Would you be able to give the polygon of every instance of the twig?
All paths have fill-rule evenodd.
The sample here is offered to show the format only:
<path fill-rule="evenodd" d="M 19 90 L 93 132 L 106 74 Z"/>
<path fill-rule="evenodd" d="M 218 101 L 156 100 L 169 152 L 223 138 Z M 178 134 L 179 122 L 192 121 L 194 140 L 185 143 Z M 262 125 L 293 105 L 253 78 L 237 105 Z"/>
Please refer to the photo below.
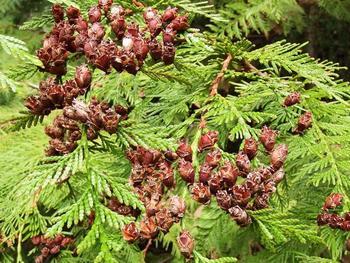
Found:
<path fill-rule="evenodd" d="M 244 60 L 244 64 L 245 66 L 250 72 L 254 72 L 258 74 L 258 75 L 262 77 L 266 77 L 267 75 L 267 74 L 262 72 L 259 70 L 253 65 L 248 61 L 246 60 Z"/>
<path fill-rule="evenodd" d="M 232 59 L 233 58 L 231 54 L 228 54 L 227 58 L 224 60 L 223 65 L 221 70 L 212 83 L 211 88 L 210 96 L 214 96 L 217 95 L 218 88 L 224 76 L 225 71 L 227 70 L 230 63 Z"/>
<path fill-rule="evenodd" d="M 143 249 L 144 257 L 146 257 L 146 255 L 148 251 L 148 250 L 152 243 L 152 239 L 149 239 L 147 244 L 144 250 Z"/>

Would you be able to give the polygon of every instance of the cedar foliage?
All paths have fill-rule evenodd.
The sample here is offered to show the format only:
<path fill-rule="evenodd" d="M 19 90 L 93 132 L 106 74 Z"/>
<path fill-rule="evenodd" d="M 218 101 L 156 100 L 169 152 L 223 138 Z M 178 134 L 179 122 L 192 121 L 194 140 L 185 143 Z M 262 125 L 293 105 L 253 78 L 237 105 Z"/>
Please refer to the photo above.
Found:
<path fill-rule="evenodd" d="M 168 0 L 162 1 L 147 0 L 141 2 L 146 6 L 153 6 L 161 9 L 171 5 L 189 13 L 191 20 L 206 18 L 210 30 L 202 31 L 192 27 L 180 36 L 182 44 L 177 47 L 175 63 L 170 65 L 148 61 L 135 76 L 125 72 L 106 74 L 98 69 L 93 72 L 93 85 L 86 98 L 87 102 L 94 96 L 111 104 L 119 104 L 131 109 L 128 120 L 121 123 L 113 136 L 103 132 L 93 144 L 83 136 L 75 150 L 67 155 L 44 158 L 44 149 L 47 140 L 42 123 L 49 124 L 53 117 L 36 116 L 25 112 L 10 120 L 0 124 L 1 139 L 9 143 L 0 153 L 0 206 L 1 262 L 32 262 L 36 252 L 31 245 L 31 237 L 41 234 L 52 236 L 62 233 L 74 237 L 76 250 L 63 250 L 51 262 L 158 262 L 164 257 L 170 262 L 186 262 L 180 252 L 176 239 L 182 229 L 189 229 L 195 240 L 193 262 L 332 262 L 340 260 L 345 255 L 345 242 L 349 237 L 348 232 L 317 226 L 316 219 L 327 195 L 334 192 L 343 194 L 343 205 L 338 212 L 350 212 L 350 162 L 350 90 L 349 83 L 339 79 L 338 71 L 343 68 L 335 63 L 314 59 L 302 51 L 305 45 L 278 41 L 259 48 L 243 37 L 254 31 L 267 35 L 277 24 L 282 25 L 284 31 L 303 27 L 303 10 L 296 1 L 217 1 L 218 14 L 208 3 L 187 0 L 177 1 Z M 290 150 L 285 166 L 286 175 L 270 202 L 269 208 L 249 212 L 253 223 L 247 227 L 239 227 L 213 200 L 207 207 L 192 200 L 188 187 L 176 173 L 177 186 L 171 192 L 185 198 L 187 210 L 180 224 L 174 224 L 168 233 L 158 235 L 146 256 L 138 244 L 130 244 L 123 240 L 121 228 L 134 219 L 114 213 L 104 205 L 101 196 L 116 196 L 119 202 L 144 211 L 143 204 L 132 191 L 128 183 L 131 167 L 125 153 L 130 148 L 140 146 L 150 149 L 175 150 L 181 137 L 194 142 L 202 132 L 201 120 L 205 120 L 207 130 L 217 130 L 220 135 L 218 144 L 226 159 L 235 160 L 238 150 L 242 149 L 244 139 L 259 137 L 261 128 L 266 125 L 278 131 L 278 143 L 286 143 Z M 37 76 L 44 80 L 49 75 L 38 71 L 42 63 L 29 52 L 24 43 L 14 38 L 0 35 L 1 48 L 22 63 L 5 74 L 0 72 L 0 87 L 15 89 L 16 83 Z M 318 1 L 319 5 L 340 19 L 347 20 L 349 16 L 343 12 L 348 1 Z M 23 25 L 22 30 L 46 27 L 54 23 L 46 10 L 43 15 L 34 18 Z M 294 134 L 299 116 L 306 112 L 312 112 L 312 127 L 302 134 Z M 95 0 L 53 0 L 49 2 L 79 6 L 85 15 L 90 4 L 96 4 Z M 293 92 L 301 93 L 301 103 L 290 107 L 283 107 L 283 100 Z M 132 10 L 140 20 L 144 9 L 133 5 L 132 0 L 113 1 Z M 213 81 L 221 71 L 223 75 L 218 84 L 218 92 L 213 92 Z M 90 228 L 86 222 L 92 210 L 96 212 L 95 220 Z M 74 67 L 68 67 L 67 79 L 74 75 Z M 264 156 L 258 155 L 255 166 L 264 161 Z M 223 65 L 228 56 L 233 57 L 223 71 Z"/>

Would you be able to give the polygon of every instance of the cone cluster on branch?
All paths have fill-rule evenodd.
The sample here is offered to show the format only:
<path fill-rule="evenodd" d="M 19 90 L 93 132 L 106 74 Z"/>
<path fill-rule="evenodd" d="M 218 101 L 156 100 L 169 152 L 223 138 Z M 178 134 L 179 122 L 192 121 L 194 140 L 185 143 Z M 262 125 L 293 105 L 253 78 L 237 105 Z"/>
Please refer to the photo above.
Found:
<path fill-rule="evenodd" d="M 97 139 L 99 130 L 104 130 L 111 134 L 115 133 L 117 129 L 119 121 L 127 119 L 127 109 L 124 108 L 118 105 L 114 107 L 110 107 L 108 103 L 104 102 L 99 102 L 97 99 L 93 98 L 88 106 L 87 105 L 75 99 L 71 106 L 64 107 L 63 114 L 56 117 L 52 125 L 50 125 L 45 128 L 45 132 L 51 139 L 49 143 L 50 145 L 46 152 L 48 156 L 71 153 L 77 146 L 77 141 L 81 139 L 81 135 L 80 124 L 85 124 L 87 128 L 87 139 L 92 140 Z"/>
<path fill-rule="evenodd" d="M 173 224 L 178 222 L 183 217 L 186 210 L 185 201 L 177 196 L 173 196 L 165 201 L 163 197 L 165 187 L 171 190 L 175 185 L 175 179 L 171 163 L 176 156 L 170 152 L 160 152 L 156 150 L 149 150 L 142 147 L 137 147 L 137 149 L 128 152 L 127 156 L 131 162 L 132 166 L 130 181 L 139 197 L 144 204 L 146 209 L 146 214 L 138 226 L 133 222 L 126 225 L 123 229 L 123 236 L 126 241 L 133 242 L 139 239 L 148 240 L 155 238 L 160 231 L 167 232 Z"/>
<path fill-rule="evenodd" d="M 166 64 L 170 64 L 174 62 L 175 52 L 176 36 L 179 31 L 183 31 L 189 27 L 188 21 L 188 17 L 179 15 L 176 8 L 168 8 L 161 15 L 157 9 L 147 8 L 143 16 L 146 24 L 145 28 L 140 29 L 138 24 L 126 21 L 126 16 L 130 14 L 130 10 L 126 10 L 121 6 L 113 5 L 113 1 L 100 0 L 97 5 L 90 7 L 88 14 L 88 21 L 83 17 L 80 10 L 72 6 L 69 7 L 65 10 L 58 4 L 53 5 L 52 12 L 55 22 L 55 24 L 51 31 L 44 41 L 42 48 L 37 51 L 38 58 L 42 61 L 45 71 L 60 76 L 65 75 L 67 71 L 67 61 L 69 53 L 79 53 L 84 54 L 88 62 L 95 67 L 109 74 L 112 67 L 119 72 L 125 70 L 132 74 L 136 74 L 142 66 L 149 52 L 153 60 L 162 60 Z M 105 39 L 106 32 L 114 31 L 114 39 Z M 157 37 L 162 33 L 162 43 Z M 107 24 L 102 23 L 103 17 L 105 17 Z"/>
<path fill-rule="evenodd" d="M 205 155 L 204 162 L 200 165 L 198 182 L 195 179 L 195 172 L 192 161 L 192 149 L 190 144 L 184 140 L 180 142 L 176 153 L 180 158 L 178 162 L 178 171 L 182 179 L 190 184 L 191 194 L 193 199 L 205 205 L 210 203 L 212 196 L 215 196 L 218 204 L 223 210 L 228 211 L 234 220 L 241 226 L 245 226 L 251 223 L 251 219 L 245 210 L 250 209 L 256 210 L 268 207 L 268 202 L 270 197 L 276 190 L 276 186 L 284 177 L 283 165 L 287 157 L 288 149 L 286 145 L 282 144 L 275 146 L 275 142 L 277 133 L 267 127 L 263 127 L 260 140 L 270 156 L 270 165 L 267 167 L 260 167 L 254 171 L 251 167 L 251 160 L 257 155 L 258 147 L 258 142 L 251 138 L 245 140 L 243 149 L 237 155 L 235 164 L 227 160 L 222 160 L 222 155 L 220 150 L 214 146 L 218 140 L 218 132 L 214 131 L 210 131 L 200 137 L 198 148 L 199 153 Z M 242 184 L 236 184 L 238 177 L 242 177 Z"/>
<path fill-rule="evenodd" d="M 350 212 L 345 212 L 342 216 L 335 212 L 331 213 L 328 211 L 334 209 L 342 205 L 342 200 L 343 196 L 341 194 L 337 193 L 331 193 L 326 199 L 324 204 L 322 208 L 322 213 L 320 213 L 317 217 L 317 224 L 320 226 L 328 225 L 330 227 L 334 229 L 340 229 L 344 231 L 350 231 Z"/>
<path fill-rule="evenodd" d="M 52 255 L 56 255 L 61 252 L 60 251 L 68 246 L 74 242 L 73 238 L 62 235 L 58 235 L 54 238 L 51 239 L 46 237 L 42 235 L 37 235 L 39 236 L 33 236 L 31 240 L 34 246 L 38 247 L 40 250 L 41 254 L 35 258 L 35 263 L 43 263 L 46 259 Z"/>
<path fill-rule="evenodd" d="M 76 68 L 75 80 L 69 80 L 62 84 L 58 84 L 56 80 L 52 78 L 48 78 L 47 80 L 41 82 L 39 86 L 39 95 L 30 97 L 26 99 L 25 105 L 30 111 L 32 114 L 39 115 L 48 115 L 52 110 L 57 109 L 61 109 L 66 106 L 71 105 L 74 99 L 81 95 L 85 94 L 90 86 L 92 77 L 91 73 L 89 69 L 86 65 L 82 65 Z"/>

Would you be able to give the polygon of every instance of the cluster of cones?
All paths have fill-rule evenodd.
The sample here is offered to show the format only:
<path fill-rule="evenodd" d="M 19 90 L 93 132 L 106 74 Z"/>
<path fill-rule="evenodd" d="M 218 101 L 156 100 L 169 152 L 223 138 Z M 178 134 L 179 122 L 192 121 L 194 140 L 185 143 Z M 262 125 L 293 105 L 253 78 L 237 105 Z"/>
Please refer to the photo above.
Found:
<path fill-rule="evenodd" d="M 40 249 L 41 254 L 35 258 L 35 263 L 42 263 L 48 258 L 52 255 L 56 255 L 63 249 L 67 247 L 75 241 L 70 237 L 65 236 L 61 235 L 57 235 L 56 237 L 51 239 L 46 237 L 42 235 L 40 235 L 32 237 L 32 241 L 33 245 L 39 247 Z"/>
<path fill-rule="evenodd" d="M 182 141 L 179 146 L 176 153 L 180 158 L 178 162 L 178 171 L 183 180 L 190 184 L 191 194 L 193 199 L 203 204 L 207 204 L 211 202 L 211 197 L 215 196 L 218 204 L 223 210 L 228 211 L 233 219 L 241 226 L 246 226 L 252 222 L 246 210 L 255 210 L 267 208 L 270 196 L 276 191 L 276 185 L 284 178 L 283 165 L 287 156 L 288 150 L 286 145 L 282 144 L 275 147 L 276 132 L 265 126 L 262 130 L 260 140 L 270 157 L 270 165 L 267 167 L 260 167 L 256 170 L 252 170 L 251 165 L 251 160 L 257 155 L 258 147 L 258 142 L 251 138 L 245 140 L 243 150 L 238 153 L 235 165 L 229 161 L 223 161 L 221 151 L 214 146 L 218 139 L 218 132 L 214 131 L 210 131 L 200 137 L 198 148 L 199 155 L 204 156 L 204 161 L 200 167 L 198 181 L 195 183 L 195 171 L 192 161 L 192 148 L 186 141 Z M 235 184 L 240 176 L 241 184 Z"/>
<path fill-rule="evenodd" d="M 47 126 L 45 129 L 46 134 L 51 138 L 49 147 L 45 153 L 49 156 L 71 153 L 77 146 L 77 142 L 81 139 L 82 134 L 80 128 L 80 124 L 85 124 L 87 128 L 86 132 L 88 140 L 93 140 L 97 138 L 99 130 L 104 130 L 111 134 L 116 133 L 119 121 L 127 119 L 127 109 L 124 108 L 118 105 L 114 107 L 110 107 L 108 103 L 104 102 L 100 102 L 93 97 L 89 105 L 87 105 L 77 100 L 74 100 L 71 106 L 64 107 L 63 114 L 56 117 L 52 125 Z"/>
<path fill-rule="evenodd" d="M 326 199 L 322 209 L 322 213 L 318 215 L 317 220 L 318 225 L 321 226 L 327 225 L 332 228 L 335 229 L 340 229 L 344 231 L 350 231 L 350 212 L 347 212 L 342 215 L 339 215 L 339 214 L 335 212 L 331 213 L 328 211 L 336 208 L 342 205 L 342 201 L 343 197 L 341 194 L 337 193 L 331 193 Z"/>
<path fill-rule="evenodd" d="M 43 62 L 44 70 L 50 73 L 60 76 L 65 75 L 67 71 L 67 61 L 69 53 L 80 53 L 84 54 L 91 65 L 98 68 L 107 73 L 111 71 L 112 66 L 119 72 L 125 70 L 132 74 L 136 74 L 140 69 L 149 52 L 154 60 L 163 60 L 165 64 L 169 64 L 173 63 L 175 55 L 176 36 L 178 31 L 183 31 L 189 27 L 187 16 L 179 16 L 176 8 L 169 8 L 164 11 L 162 15 L 155 9 L 151 8 L 147 8 L 143 16 L 146 24 L 145 28 L 140 29 L 138 24 L 133 22 L 128 23 L 125 16 L 130 15 L 131 11 L 117 5 L 113 5 L 113 1 L 99 0 L 97 5 L 90 7 L 88 14 L 88 19 L 85 20 L 79 9 L 71 6 L 64 10 L 64 8 L 58 4 L 53 5 L 52 12 L 55 22 L 55 24 L 50 33 L 44 41 L 43 46 L 37 53 L 38 58 Z M 115 37 L 115 41 L 103 39 L 109 29 L 105 27 L 109 26 Z M 156 38 L 162 33 L 162 42 Z M 107 21 L 107 26 L 102 23 L 103 19 Z"/>
<path fill-rule="evenodd" d="M 135 191 L 138 195 L 140 200 L 144 203 L 146 210 L 146 214 L 137 227 L 135 222 L 125 225 L 123 232 L 124 239 L 130 242 L 133 242 L 139 239 L 144 240 L 151 240 L 156 237 L 159 231 L 168 232 L 171 226 L 183 217 L 186 210 L 186 206 L 184 200 L 177 196 L 172 196 L 165 201 L 164 188 L 171 188 L 175 186 L 175 180 L 173 171 L 170 164 L 173 160 L 171 151 L 163 153 L 155 150 L 148 150 L 139 146 L 136 150 L 129 151 L 127 155 L 132 164 L 132 172 L 130 179 Z"/>

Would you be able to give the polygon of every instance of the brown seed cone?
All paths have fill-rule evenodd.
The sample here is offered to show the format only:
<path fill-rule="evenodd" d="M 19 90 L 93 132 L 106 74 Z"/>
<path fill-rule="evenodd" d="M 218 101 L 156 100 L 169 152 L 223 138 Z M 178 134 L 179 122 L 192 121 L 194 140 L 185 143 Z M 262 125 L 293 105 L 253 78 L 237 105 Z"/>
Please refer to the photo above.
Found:
<path fill-rule="evenodd" d="M 105 34 L 105 29 L 104 27 L 101 23 L 97 22 L 96 22 L 92 24 L 92 25 L 88 30 L 88 37 L 92 40 L 99 42 L 102 40 Z"/>
<path fill-rule="evenodd" d="M 164 232 L 168 232 L 171 227 L 174 223 L 174 221 L 172 215 L 168 209 L 167 208 L 163 208 L 158 212 L 156 213 L 155 217 L 157 226 Z"/>
<path fill-rule="evenodd" d="M 324 204 L 323 206 L 323 210 L 333 209 L 341 205 L 342 203 L 343 195 L 338 193 L 331 193 L 326 199 Z"/>
<path fill-rule="evenodd" d="M 169 210 L 170 212 L 174 217 L 181 218 L 183 217 L 186 211 L 186 206 L 185 201 L 181 198 L 177 196 L 173 196 L 170 198 L 169 205 Z"/>
<path fill-rule="evenodd" d="M 50 253 L 51 255 L 55 255 L 59 253 L 60 251 L 60 247 L 61 246 L 58 245 L 54 246 L 54 247 L 50 249 Z"/>
<path fill-rule="evenodd" d="M 83 64 L 76 68 L 75 79 L 75 81 L 78 87 L 85 90 L 90 87 L 92 79 L 92 74 L 89 69 L 87 65 Z"/>
<path fill-rule="evenodd" d="M 147 239 L 152 239 L 156 237 L 158 233 L 158 228 L 156 224 L 155 219 L 154 217 L 148 217 L 144 219 L 143 219 L 140 224 L 140 234 L 142 238 Z"/>
<path fill-rule="evenodd" d="M 144 166 L 152 166 L 156 164 L 161 157 L 161 153 L 160 152 L 156 150 L 146 149 L 142 147 L 138 147 L 137 150 L 137 156 L 139 163 L 143 165 Z"/>
<path fill-rule="evenodd" d="M 73 243 L 75 241 L 70 237 L 64 237 L 60 245 L 61 247 L 65 247 Z"/>
<path fill-rule="evenodd" d="M 294 132 L 297 133 L 302 133 L 307 129 L 311 127 L 312 123 L 312 114 L 311 112 L 307 112 L 300 116 L 300 117 L 298 121 L 297 127 Z"/>
<path fill-rule="evenodd" d="M 273 130 L 266 126 L 265 125 L 262 129 L 260 137 L 260 140 L 263 145 L 267 151 L 272 151 L 275 145 L 277 133 Z"/>
<path fill-rule="evenodd" d="M 109 21 L 113 21 L 119 18 L 124 16 L 125 15 L 125 11 L 123 7 L 121 6 L 113 5 L 111 8 L 110 12 L 108 16 Z"/>
<path fill-rule="evenodd" d="M 93 24 L 93 23 L 100 22 L 101 20 L 102 13 L 99 7 L 97 6 L 92 6 L 89 10 L 88 14 L 89 20 L 89 22 Z"/>
<path fill-rule="evenodd" d="M 195 172 L 191 162 L 189 162 L 183 159 L 180 159 L 179 162 L 178 167 L 178 171 L 182 179 L 188 183 L 193 184 L 194 182 Z"/>
<path fill-rule="evenodd" d="M 321 213 L 323 214 L 319 214 L 317 217 L 317 224 L 320 226 L 327 225 L 330 221 L 331 214 L 325 213 Z"/>
<path fill-rule="evenodd" d="M 176 8 L 174 8 L 168 7 L 165 11 L 163 15 L 162 16 L 162 22 L 164 23 L 169 22 L 175 19 L 178 13 L 178 9 Z"/>
<path fill-rule="evenodd" d="M 234 185 L 232 189 L 233 198 L 235 202 L 236 203 L 241 206 L 246 206 L 248 203 L 251 197 L 251 193 L 249 189 L 244 185 Z"/>
<path fill-rule="evenodd" d="M 165 65 L 169 65 L 174 63 L 175 57 L 176 49 L 174 45 L 175 44 L 169 43 L 165 43 L 165 45 L 163 47 L 163 54 L 162 59 Z"/>
<path fill-rule="evenodd" d="M 199 181 L 203 183 L 207 184 L 211 176 L 211 173 L 213 169 L 208 163 L 203 163 L 200 168 L 199 175 Z"/>
<path fill-rule="evenodd" d="M 274 171 L 276 171 L 282 167 L 287 157 L 288 151 L 288 146 L 284 144 L 281 144 L 276 147 L 276 148 L 271 154 L 271 165 Z"/>
<path fill-rule="evenodd" d="M 120 40 L 124 37 L 126 30 L 127 25 L 124 17 L 122 16 L 113 20 L 110 25 L 117 38 Z"/>
<path fill-rule="evenodd" d="M 149 49 L 151 56 L 153 59 L 153 60 L 157 61 L 161 59 L 163 55 L 163 48 L 161 43 L 156 40 L 158 39 L 154 38 L 148 44 Z"/>
<path fill-rule="evenodd" d="M 25 105 L 32 114 L 37 115 L 48 115 L 54 107 L 53 106 L 51 103 L 52 102 L 47 103 L 43 103 L 43 102 L 39 97 L 31 96 L 27 98 L 25 102 Z M 49 106 L 46 105 L 48 104 Z"/>
<path fill-rule="evenodd" d="M 172 20 L 168 27 L 169 27 L 176 31 L 182 31 L 186 30 L 189 26 L 188 21 L 188 16 L 186 15 L 184 16 L 178 16 Z"/>
<path fill-rule="evenodd" d="M 192 161 L 192 150 L 191 146 L 187 141 L 183 140 L 180 143 L 176 152 L 179 157 L 182 158 L 187 161 Z"/>
<path fill-rule="evenodd" d="M 216 131 L 210 131 L 203 135 L 202 135 L 199 141 L 198 145 L 198 149 L 200 152 L 208 149 L 212 148 L 217 141 L 218 141 L 218 137 L 219 133 Z"/>
<path fill-rule="evenodd" d="M 285 173 L 283 167 L 282 167 L 274 173 L 271 177 L 272 180 L 277 184 L 281 182 L 285 176 Z"/>
<path fill-rule="evenodd" d="M 350 231 L 350 221 L 345 221 L 341 223 L 340 228 L 341 230 L 346 231 Z"/>
<path fill-rule="evenodd" d="M 243 226 L 241 227 L 251 224 L 251 219 L 247 212 L 240 207 L 239 206 L 235 206 L 229 209 L 230 216 L 231 214 L 232 219 L 236 221 L 238 225 Z"/>
<path fill-rule="evenodd" d="M 161 205 L 158 198 L 155 198 L 151 196 L 151 198 L 147 198 L 145 202 L 146 214 L 149 217 L 153 216 L 161 209 Z"/>
<path fill-rule="evenodd" d="M 99 0 L 98 2 L 98 6 L 102 9 L 103 9 L 106 14 L 109 12 L 111 7 L 113 3 L 113 0 Z"/>
<path fill-rule="evenodd" d="M 143 12 L 143 17 L 145 21 L 146 22 L 153 19 L 158 17 L 158 11 L 155 9 L 151 7 L 148 7 L 144 13 Z"/>
<path fill-rule="evenodd" d="M 58 4 L 54 4 L 52 7 L 51 12 L 52 10 L 52 14 L 54 18 L 55 23 L 57 23 L 61 22 L 64 18 L 64 10 L 62 6 Z"/>
<path fill-rule="evenodd" d="M 214 194 L 219 190 L 223 188 L 223 183 L 224 183 L 220 173 L 213 173 L 209 181 L 208 182 L 210 190 L 210 192 Z"/>
<path fill-rule="evenodd" d="M 54 138 L 63 139 L 64 133 L 63 129 L 62 128 L 51 125 L 50 125 L 46 127 L 45 128 L 45 132 L 49 137 Z"/>
<path fill-rule="evenodd" d="M 50 253 L 50 249 L 46 247 L 43 247 L 41 250 L 41 255 L 44 257 L 48 257 Z"/>
<path fill-rule="evenodd" d="M 171 44 L 175 44 L 176 31 L 175 31 L 171 28 L 165 28 L 167 29 L 163 30 L 162 36 L 163 40 L 163 44 L 166 45 Z"/>
<path fill-rule="evenodd" d="M 301 98 L 301 94 L 298 92 L 294 92 L 290 94 L 285 98 L 284 102 L 284 106 L 288 107 L 296 104 L 300 102 Z"/>
<path fill-rule="evenodd" d="M 258 142 L 253 138 L 249 138 L 244 141 L 244 147 L 243 151 L 248 157 L 251 161 L 257 154 L 258 148 Z"/>
<path fill-rule="evenodd" d="M 34 246 L 38 246 L 42 241 L 42 236 L 40 235 L 39 235 L 32 237 L 31 240 Z"/>
<path fill-rule="evenodd" d="M 72 6 L 69 6 L 66 10 L 66 14 L 68 18 L 70 23 L 75 23 L 76 19 L 78 19 L 80 15 L 80 11 L 79 9 Z"/>
<path fill-rule="evenodd" d="M 190 234 L 187 230 L 183 230 L 177 238 L 177 242 L 180 250 L 184 257 L 188 259 L 192 258 L 193 256 L 194 244 L 194 240 Z"/>
<path fill-rule="evenodd" d="M 241 151 L 237 154 L 236 159 L 236 164 L 241 173 L 242 176 L 248 174 L 251 168 L 251 164 L 249 159 L 247 155 Z"/>
<path fill-rule="evenodd" d="M 227 210 L 232 207 L 232 196 L 225 190 L 219 190 L 216 194 L 217 203 L 222 209 Z"/>
<path fill-rule="evenodd" d="M 139 238 L 140 234 L 137 228 L 135 223 L 133 222 L 130 223 L 125 225 L 123 228 L 122 232 L 124 240 L 126 240 L 128 242 L 134 242 Z"/>
<path fill-rule="evenodd" d="M 206 205 L 210 203 L 211 195 L 209 187 L 201 183 L 195 183 L 191 189 L 191 194 L 193 199 L 198 202 Z"/>
<path fill-rule="evenodd" d="M 218 166 L 222 156 L 220 151 L 221 150 L 215 149 L 211 151 L 206 155 L 205 161 L 207 164 L 214 168 Z"/>
<path fill-rule="evenodd" d="M 268 207 L 269 205 L 269 201 L 270 195 L 265 193 L 262 194 L 257 196 L 254 201 L 253 208 L 257 210 L 263 209 Z"/>
<path fill-rule="evenodd" d="M 223 166 L 220 168 L 219 172 L 224 182 L 227 187 L 232 187 L 236 182 L 238 175 L 239 177 L 239 172 L 238 168 L 228 161 L 225 161 Z"/>

